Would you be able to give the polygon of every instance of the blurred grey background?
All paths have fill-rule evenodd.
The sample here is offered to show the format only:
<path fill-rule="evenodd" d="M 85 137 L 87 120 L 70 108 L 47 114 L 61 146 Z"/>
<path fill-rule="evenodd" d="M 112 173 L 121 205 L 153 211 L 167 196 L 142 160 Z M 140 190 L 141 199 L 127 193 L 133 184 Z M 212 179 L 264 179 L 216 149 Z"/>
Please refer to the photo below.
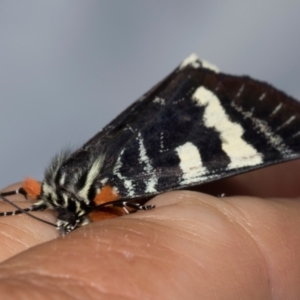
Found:
<path fill-rule="evenodd" d="M 75 0 L 11 1 L 0 1 L 0 140 L 0 186 L 4 187 L 29 175 L 42 180 L 44 170 L 54 154 L 66 146 L 78 147 L 91 137 L 119 113 L 177 66 L 186 56 L 193 52 L 215 64 L 223 71 L 234 74 L 246 74 L 271 83 L 296 98 L 300 98 L 300 39 L 300 1 L 176 1 L 149 1 Z"/>

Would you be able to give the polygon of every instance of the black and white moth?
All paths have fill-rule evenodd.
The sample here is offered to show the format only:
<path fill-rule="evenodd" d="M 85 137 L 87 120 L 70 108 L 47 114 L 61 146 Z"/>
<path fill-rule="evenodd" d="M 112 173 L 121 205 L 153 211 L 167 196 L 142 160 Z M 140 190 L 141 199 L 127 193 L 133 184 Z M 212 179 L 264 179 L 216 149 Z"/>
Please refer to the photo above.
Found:
<path fill-rule="evenodd" d="M 142 204 L 151 197 L 167 191 L 186 188 L 300 157 L 300 104 L 295 100 L 265 83 L 254 80 L 246 76 L 233 76 L 221 73 L 195 55 L 191 55 L 168 76 L 135 102 L 102 130 L 74 153 L 63 152 L 55 157 L 46 171 L 44 180 L 41 184 L 32 179 L 26 179 L 19 190 L 0 194 L 2 197 L 20 193 L 37 201 L 31 207 L 10 212 L 2 212 L 0 216 L 51 209 L 57 212 L 57 228 L 64 234 L 90 222 L 94 211 L 102 211 L 110 207 L 121 207 L 128 211 L 153 208 Z"/>

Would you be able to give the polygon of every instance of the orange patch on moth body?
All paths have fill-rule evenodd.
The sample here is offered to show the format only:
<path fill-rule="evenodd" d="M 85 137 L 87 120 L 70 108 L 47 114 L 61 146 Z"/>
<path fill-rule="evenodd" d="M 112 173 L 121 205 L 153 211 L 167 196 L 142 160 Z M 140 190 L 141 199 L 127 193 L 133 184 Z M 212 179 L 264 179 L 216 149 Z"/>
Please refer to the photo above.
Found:
<path fill-rule="evenodd" d="M 90 213 L 89 212 L 88 218 L 89 216 L 90 221 L 94 222 L 106 219 L 109 219 L 121 216 L 126 215 L 125 211 L 122 208 L 118 207 L 106 207 L 108 208 L 103 208 L 103 209 L 98 211 L 96 210 Z"/>
<path fill-rule="evenodd" d="M 90 213 L 89 215 L 89 219 L 93 222 L 101 220 L 106 219 L 117 217 L 126 214 L 124 210 L 122 208 L 118 207 L 105 207 L 100 210 L 96 210 Z M 105 185 L 101 190 L 95 197 L 93 201 L 94 202 L 96 206 L 109 202 L 120 199 L 119 195 L 116 193 L 110 185 Z"/>
<path fill-rule="evenodd" d="M 38 199 L 38 198 L 41 194 L 41 184 L 36 180 L 32 178 L 26 178 L 23 182 L 22 187 L 25 191 L 28 197 L 34 200 Z"/>
<path fill-rule="evenodd" d="M 110 185 L 105 185 L 101 190 L 95 197 L 93 201 L 94 201 L 95 205 L 100 205 L 104 203 L 112 201 L 117 200 L 120 198 L 119 196 L 113 189 Z"/>

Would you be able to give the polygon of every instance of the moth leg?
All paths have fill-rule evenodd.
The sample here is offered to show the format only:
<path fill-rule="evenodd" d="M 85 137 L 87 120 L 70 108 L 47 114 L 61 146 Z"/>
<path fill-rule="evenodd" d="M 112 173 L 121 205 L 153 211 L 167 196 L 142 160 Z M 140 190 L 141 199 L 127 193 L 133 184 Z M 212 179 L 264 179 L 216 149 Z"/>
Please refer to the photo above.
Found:
<path fill-rule="evenodd" d="M 126 207 L 131 208 L 135 211 L 142 210 L 149 210 L 155 208 L 155 205 L 141 205 L 140 203 L 128 201 L 123 201 L 122 203 L 122 207 L 124 211 L 128 214 L 129 214 L 129 212 Z"/>
<path fill-rule="evenodd" d="M 137 202 L 131 201 L 133 200 L 119 200 L 115 201 L 112 201 L 101 204 L 94 208 L 90 211 L 85 214 L 90 214 L 94 211 L 96 210 L 99 211 L 103 210 L 105 208 L 110 208 L 108 207 L 115 208 L 120 208 L 127 214 L 133 213 L 139 210 L 147 210 L 155 208 L 155 205 L 143 205 Z"/>
<path fill-rule="evenodd" d="M 0 195 L 5 197 L 14 195 L 21 194 L 27 198 L 27 194 L 25 190 L 22 187 L 17 189 L 16 190 L 4 192 L 0 193 Z"/>
<path fill-rule="evenodd" d="M 130 213 L 127 209 L 125 204 L 123 207 L 122 205 L 122 208 L 125 212 L 126 214 L 130 214 Z"/>

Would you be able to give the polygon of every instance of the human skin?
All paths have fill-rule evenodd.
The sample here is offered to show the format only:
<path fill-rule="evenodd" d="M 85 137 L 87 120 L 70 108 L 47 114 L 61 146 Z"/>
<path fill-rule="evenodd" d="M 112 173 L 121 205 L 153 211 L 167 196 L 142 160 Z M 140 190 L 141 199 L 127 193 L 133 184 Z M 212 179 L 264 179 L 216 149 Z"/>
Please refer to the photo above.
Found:
<path fill-rule="evenodd" d="M 193 191 L 176 191 L 157 196 L 149 202 L 156 205 L 155 209 L 89 224 L 65 236 L 60 236 L 55 228 L 25 216 L 4 217 L 0 219 L 1 248 L 0 253 L 0 299 L 89 299 L 227 299 L 300 299 L 300 198 L 294 198 L 300 194 L 299 173 L 300 161 L 294 161 L 228 179 L 203 187 L 203 191 L 211 191 L 216 195 L 225 192 L 225 197 L 216 197 Z M 55 217 L 49 210 L 35 215 L 55 223 Z M 30 205 L 21 196 L 9 197 L 23 207 Z M 0 211 L 11 210 L 10 206 L 1 202 Z M 248 196 L 230 196 L 239 194 Z"/>

